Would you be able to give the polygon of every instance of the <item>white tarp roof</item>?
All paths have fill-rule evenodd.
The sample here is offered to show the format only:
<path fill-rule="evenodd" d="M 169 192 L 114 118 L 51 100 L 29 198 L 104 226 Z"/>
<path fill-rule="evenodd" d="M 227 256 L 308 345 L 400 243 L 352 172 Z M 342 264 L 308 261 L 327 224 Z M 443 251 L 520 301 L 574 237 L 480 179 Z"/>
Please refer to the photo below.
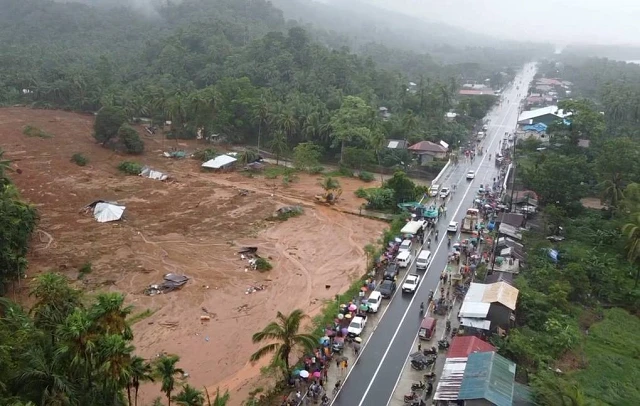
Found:
<path fill-rule="evenodd" d="M 125 206 L 118 205 L 113 203 L 103 202 L 98 202 L 95 206 L 93 211 L 94 217 L 97 221 L 102 223 L 120 220 L 125 210 Z"/>
<path fill-rule="evenodd" d="M 462 305 L 459 312 L 458 317 L 463 318 L 467 318 L 484 319 L 488 314 L 490 307 L 490 303 L 475 302 L 471 302 L 465 301 Z"/>
<path fill-rule="evenodd" d="M 221 155 L 203 163 L 202 167 L 213 169 L 219 169 L 232 163 L 238 160 L 237 159 L 228 155 Z"/>
<path fill-rule="evenodd" d="M 423 224 L 423 222 L 421 221 L 409 221 L 401 230 L 401 234 L 415 234 L 419 231 Z"/>
<path fill-rule="evenodd" d="M 457 401 L 459 393 L 467 363 L 468 358 L 447 358 L 444 365 L 441 377 L 438 381 L 438 385 L 433 398 L 434 400 L 447 401 Z"/>
<path fill-rule="evenodd" d="M 145 177 L 156 180 L 160 180 L 163 181 L 167 179 L 168 179 L 168 175 L 145 166 L 141 171 L 139 175 Z"/>

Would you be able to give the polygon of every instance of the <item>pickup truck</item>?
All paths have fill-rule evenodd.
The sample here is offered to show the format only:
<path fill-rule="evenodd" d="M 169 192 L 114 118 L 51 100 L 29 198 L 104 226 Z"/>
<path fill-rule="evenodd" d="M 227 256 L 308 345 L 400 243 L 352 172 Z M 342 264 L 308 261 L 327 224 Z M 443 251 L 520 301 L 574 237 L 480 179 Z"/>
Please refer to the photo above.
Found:
<path fill-rule="evenodd" d="M 366 317 L 360 316 L 355 316 L 351 322 L 348 327 L 348 336 L 353 337 L 355 337 L 360 336 L 366 324 Z"/>
<path fill-rule="evenodd" d="M 417 274 L 408 274 L 402 286 L 402 292 L 405 293 L 415 293 L 419 284 L 420 280 L 420 276 Z"/>

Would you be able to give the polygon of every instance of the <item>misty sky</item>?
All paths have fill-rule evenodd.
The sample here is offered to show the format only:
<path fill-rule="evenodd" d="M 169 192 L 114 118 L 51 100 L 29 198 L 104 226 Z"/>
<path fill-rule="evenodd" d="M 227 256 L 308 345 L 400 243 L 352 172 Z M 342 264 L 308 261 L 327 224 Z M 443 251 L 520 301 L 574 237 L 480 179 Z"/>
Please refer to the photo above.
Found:
<path fill-rule="evenodd" d="M 539 40 L 559 42 L 584 42 L 602 44 L 629 44 L 640 45 L 640 0 L 363 0 L 372 4 L 432 20 L 445 22 L 507 39 L 528 40 Z"/>

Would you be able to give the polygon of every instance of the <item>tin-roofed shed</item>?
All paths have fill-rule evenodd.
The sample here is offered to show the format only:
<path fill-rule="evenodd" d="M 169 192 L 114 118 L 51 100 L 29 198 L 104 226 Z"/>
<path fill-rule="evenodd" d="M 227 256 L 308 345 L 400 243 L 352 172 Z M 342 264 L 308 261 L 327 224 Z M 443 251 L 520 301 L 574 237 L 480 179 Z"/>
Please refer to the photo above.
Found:
<path fill-rule="evenodd" d="M 516 370 L 516 364 L 510 361 L 494 352 L 478 352 L 469 355 L 459 393 L 458 399 L 465 400 L 465 406 L 487 406 L 491 405 L 500 406 L 513 406 L 514 383 Z"/>

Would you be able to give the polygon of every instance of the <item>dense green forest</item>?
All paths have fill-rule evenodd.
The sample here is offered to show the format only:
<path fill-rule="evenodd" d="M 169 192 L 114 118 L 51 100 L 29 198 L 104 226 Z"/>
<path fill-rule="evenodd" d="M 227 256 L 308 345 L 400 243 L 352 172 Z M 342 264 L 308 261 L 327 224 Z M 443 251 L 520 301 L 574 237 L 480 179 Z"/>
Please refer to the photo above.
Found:
<path fill-rule="evenodd" d="M 520 378 L 535 386 L 539 405 L 631 405 L 640 403 L 640 393 L 637 389 L 640 368 L 637 336 L 640 332 L 640 288 L 638 284 L 640 273 L 640 178 L 638 130 L 633 117 L 612 113 L 608 101 L 610 87 L 634 83 L 640 80 L 640 68 L 603 60 L 583 60 L 559 64 L 548 62 L 541 64 L 540 75 L 565 79 L 574 82 L 572 89 L 576 95 L 592 97 L 588 99 L 574 98 L 559 102 L 559 106 L 572 114 L 569 125 L 558 123 L 550 127 L 550 144 L 541 149 L 539 142 L 530 139 L 519 143 L 517 178 L 521 188 L 536 191 L 543 209 L 538 218 L 531 221 L 532 229 L 526 236 L 527 255 L 526 268 L 516 280 L 520 293 L 516 317 L 517 327 L 504 339 L 496 340 L 501 352 L 518 363 Z M 587 209 L 579 201 L 586 197 L 600 199 L 604 205 L 601 210 Z M 563 241 L 551 242 L 545 237 L 561 234 Z M 578 140 L 590 140 L 589 147 L 579 146 Z M 553 260 L 549 250 L 557 251 L 557 260 Z M 625 102 L 632 106 L 638 99 Z"/>
<path fill-rule="evenodd" d="M 206 134 L 222 133 L 232 141 L 258 143 L 263 147 L 275 144 L 290 150 L 301 141 L 312 141 L 322 146 L 331 158 L 338 155 L 337 143 L 330 125 L 345 96 L 359 97 L 372 133 L 381 133 L 383 137 L 405 137 L 412 141 L 423 139 L 444 140 L 453 145 L 465 136 L 473 120 L 464 120 L 469 116 L 479 118 L 492 105 L 484 100 L 471 100 L 456 105 L 457 88 L 469 71 L 483 71 L 482 64 L 438 65 L 411 78 L 401 73 L 378 68 L 372 59 L 351 54 L 347 48 L 332 49 L 314 41 L 304 29 L 286 24 L 281 12 L 264 0 L 190 0 L 178 3 L 167 3 L 154 9 L 157 15 L 145 16 L 124 8 L 96 8 L 92 6 L 36 0 L 4 0 L 0 24 L 0 102 L 7 104 L 25 103 L 36 107 L 96 111 L 105 106 L 121 107 L 129 118 L 147 116 L 157 122 L 172 121 L 172 136 L 194 138 L 199 128 Z M 498 87 L 510 79 L 514 69 L 504 65 L 489 76 Z M 444 122 L 444 112 L 456 108 L 461 115 L 459 122 Z M 392 119 L 382 123 L 376 112 L 380 106 L 387 107 L 392 114 Z M 357 137 L 348 141 L 358 148 L 371 148 L 371 140 Z M 418 84 L 412 91 L 406 90 L 411 79 Z"/>

